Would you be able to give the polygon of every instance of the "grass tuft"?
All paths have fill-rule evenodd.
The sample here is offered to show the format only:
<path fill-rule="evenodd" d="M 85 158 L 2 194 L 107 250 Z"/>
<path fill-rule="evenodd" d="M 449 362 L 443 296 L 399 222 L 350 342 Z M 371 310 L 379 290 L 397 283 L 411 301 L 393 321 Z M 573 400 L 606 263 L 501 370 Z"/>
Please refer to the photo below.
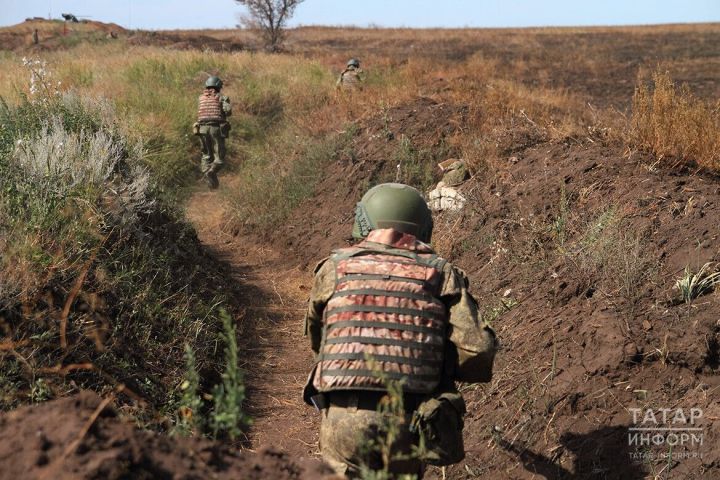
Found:
<path fill-rule="evenodd" d="M 683 277 L 676 280 L 675 287 L 680 293 L 681 300 L 686 303 L 690 303 L 696 298 L 713 290 L 720 281 L 720 272 L 711 272 L 712 264 L 708 262 L 703 265 L 697 272 L 693 273 L 689 266 L 686 266 Z"/>
<path fill-rule="evenodd" d="M 652 86 L 643 84 L 637 86 L 633 100 L 632 130 L 631 134 L 632 140 L 639 148 L 652 152 L 663 163 L 671 166 L 682 165 L 695 165 L 708 170 L 720 170 L 720 104 L 713 107 L 693 95 L 687 85 L 677 86 L 668 73 L 658 71 L 653 75 Z"/>

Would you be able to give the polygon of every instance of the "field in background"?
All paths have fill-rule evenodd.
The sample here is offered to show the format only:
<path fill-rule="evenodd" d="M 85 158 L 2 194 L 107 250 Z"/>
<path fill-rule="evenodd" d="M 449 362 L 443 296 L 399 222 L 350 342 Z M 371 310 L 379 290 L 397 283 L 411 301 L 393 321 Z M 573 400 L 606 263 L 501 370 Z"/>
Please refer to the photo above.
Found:
<path fill-rule="evenodd" d="M 440 177 L 435 164 L 448 158 L 466 158 L 474 177 L 461 188 L 469 204 L 460 214 L 438 214 L 434 245 L 444 255 L 467 270 L 484 315 L 498 329 L 504 345 L 493 384 L 465 387 L 470 411 L 466 432 L 467 461 L 449 470 L 450 478 L 545 475 L 560 478 L 625 478 L 681 472 L 700 475 L 720 457 L 714 446 L 701 461 L 617 463 L 629 451 L 623 443 L 629 406 L 696 405 L 715 416 L 711 400 L 718 387 L 717 295 L 679 301 L 674 282 L 720 260 L 715 226 L 720 216 L 715 204 L 720 132 L 720 25 L 704 25 L 581 29 L 441 30 L 302 28 L 291 31 L 285 55 L 260 54 L 249 31 L 137 32 L 85 23 L 63 36 L 62 24 L 42 22 L 40 45 L 29 45 L 30 24 L 0 30 L 0 41 L 14 50 L 0 52 L 0 94 L 11 112 L 39 99 L 29 91 L 30 72 L 22 57 L 47 61 L 51 89 L 112 107 L 112 129 L 129 144 L 144 146 L 125 159 L 149 172 L 151 197 L 170 212 L 168 225 L 146 222 L 124 245 L 137 255 L 123 257 L 123 250 L 103 250 L 102 262 L 112 260 L 120 289 L 93 274 L 88 288 L 118 296 L 138 326 L 147 318 L 191 316 L 191 324 L 181 331 L 156 320 L 164 336 L 190 339 L 193 327 L 219 333 L 217 313 L 203 319 L 220 295 L 230 308 L 244 308 L 232 291 L 189 285 L 166 306 L 163 299 L 177 286 L 160 275 L 160 288 L 132 289 L 162 272 L 165 262 L 185 264 L 185 275 L 200 283 L 209 270 L 214 285 L 235 282 L 213 258 L 206 258 L 175 209 L 199 182 L 197 141 L 190 135 L 196 99 L 208 74 L 220 74 L 234 104 L 228 166 L 221 176 L 225 229 L 244 241 L 261 241 L 287 253 L 286 268 L 308 268 L 349 235 L 354 202 L 371 184 L 398 179 L 427 191 Z M 66 300 L 104 232 L 103 193 L 84 192 L 59 199 L 53 212 L 82 229 L 54 228 L 64 248 L 58 248 L 31 218 L 10 224 L 11 209 L 0 220 L 6 234 L 0 256 L 18 258 L 30 276 L 15 276 L 29 294 L 12 304 L 18 323 L 29 306 L 45 314 L 44 292 L 55 287 L 56 304 Z M 25 371 L 21 359 L 33 354 L 37 334 L 54 356 L 59 334 L 51 321 L 45 337 L 34 330 L 6 345 L 26 347 L 2 358 L 9 374 L 3 399 L 4 408 L 72 391 L 75 379 L 100 391 L 108 385 L 72 372 L 52 373 L 48 360 Z M 135 380 L 136 389 L 161 392 L 155 423 L 175 424 L 183 392 L 178 383 L 187 375 L 179 338 L 171 346 L 171 374 L 165 381 Z M 359 57 L 368 76 L 362 93 L 338 95 L 335 78 L 349 57 Z M 138 332 L 140 351 L 159 359 L 164 351 L 153 331 Z M 14 127 L 3 166 L 22 176 L 13 144 L 29 135 Z M 210 383 L 219 375 L 218 357 L 200 359 L 209 366 L 198 381 Z M 71 324 L 86 325 L 87 311 L 69 312 Z M 107 321 L 119 331 L 125 318 L 112 312 Z M 34 132 L 42 131 L 44 116 L 34 114 Z M 705 441 L 712 443 L 719 430 L 710 424 Z M 39 275 L 49 267 L 63 274 L 47 279 Z M 132 243 L 150 231 L 150 245 Z M 194 294 L 204 300 L 188 315 Z M 143 311 L 144 299 L 159 308 Z M 89 209 L 69 208 L 79 201 Z M 202 341 L 220 341 L 210 333 Z"/>

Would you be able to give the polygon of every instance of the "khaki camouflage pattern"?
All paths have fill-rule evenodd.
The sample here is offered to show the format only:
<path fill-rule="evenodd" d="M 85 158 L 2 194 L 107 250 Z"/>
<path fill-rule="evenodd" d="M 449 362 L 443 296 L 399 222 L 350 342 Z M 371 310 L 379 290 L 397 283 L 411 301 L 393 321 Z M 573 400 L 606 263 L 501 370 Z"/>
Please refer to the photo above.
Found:
<path fill-rule="evenodd" d="M 359 479 L 362 466 L 375 471 L 386 469 L 396 475 L 415 475 L 415 478 L 422 478 L 424 466 L 420 459 L 413 456 L 413 447 L 418 441 L 417 437 L 408 431 L 412 415 L 406 415 L 399 429 L 399 436 L 390 447 L 392 461 L 388 465 L 384 465 L 378 447 L 372 443 L 387 437 L 386 426 L 388 422 L 388 415 L 371 410 L 332 406 L 323 411 L 320 430 L 320 444 L 323 460 L 333 468 L 337 474 Z"/>
<path fill-rule="evenodd" d="M 491 380 L 496 344 L 494 331 L 480 319 L 476 302 L 468 290 L 468 281 L 464 273 L 449 263 L 443 261 L 436 270 L 424 270 L 425 278 L 432 287 L 434 296 L 445 306 L 447 327 L 444 338 L 446 348 L 441 383 L 433 396 L 455 389 L 452 381 L 485 382 Z M 360 465 L 365 465 L 379 471 L 384 466 L 366 450 L 368 443 L 380 435 L 379 428 L 386 420 L 380 412 L 334 405 L 330 392 L 330 406 L 323 409 L 320 439 L 321 456 L 340 474 L 347 474 L 352 478 L 357 478 Z M 316 353 L 323 351 L 324 316 L 338 285 L 338 270 L 336 261 L 326 259 L 318 264 L 305 321 L 305 332 L 310 338 L 312 350 Z M 390 229 L 376 229 L 357 247 L 370 249 L 373 256 L 378 249 L 404 250 L 406 254 L 426 255 L 432 253 L 430 247 L 409 235 Z M 408 413 L 394 448 L 396 452 L 408 452 L 418 445 L 418 438 L 408 430 L 413 411 Z M 416 458 L 399 464 L 390 465 L 389 471 L 394 474 L 412 473 L 421 479 L 424 463 Z M 320 365 L 316 362 L 316 367 L 310 375 L 303 396 L 308 402 L 317 392 L 315 381 Z M 454 437 L 457 441 L 450 443 L 462 449 L 461 430 Z M 461 414 L 456 424 L 462 430 Z M 359 396 L 363 394 L 363 390 L 356 390 Z"/>
<path fill-rule="evenodd" d="M 362 89 L 362 78 L 363 70 L 352 66 L 348 66 L 340 75 L 335 86 L 340 89 L 351 91 Z"/>
<path fill-rule="evenodd" d="M 200 124 L 199 129 L 199 133 L 201 141 L 202 153 L 201 168 L 202 174 L 215 173 L 221 169 L 224 163 L 225 155 L 225 142 L 221 132 L 221 127 L 217 125 Z"/>
<path fill-rule="evenodd" d="M 444 174 L 441 181 L 446 186 L 452 187 L 460 185 L 469 178 L 469 173 L 464 161 L 458 160 L 444 170 Z"/>
<path fill-rule="evenodd" d="M 198 134 L 200 138 L 202 151 L 201 170 L 210 183 L 212 188 L 216 188 L 218 183 L 216 173 L 223 167 L 226 153 L 224 132 L 230 131 L 226 118 L 232 114 L 232 108 L 229 97 L 220 94 L 212 88 L 206 88 L 198 101 Z"/>
<path fill-rule="evenodd" d="M 496 345 L 495 334 L 489 326 L 480 320 L 477 304 L 468 290 L 468 281 L 463 271 L 446 262 L 442 267 L 439 281 L 441 286 L 438 297 L 447 307 L 448 317 L 448 331 L 446 337 L 456 358 L 452 360 L 453 365 L 446 365 L 446 374 L 451 374 L 454 380 L 470 382 L 488 382 L 491 376 Z M 334 264 L 326 259 L 318 264 L 305 319 L 305 331 L 310 340 L 313 351 L 318 354 L 321 348 L 324 311 L 335 290 L 336 282 L 336 270 Z M 390 247 L 411 250 L 415 248 L 429 248 L 409 235 L 405 235 L 390 229 L 378 229 L 371 232 L 366 240 Z"/>
<path fill-rule="evenodd" d="M 441 379 L 447 322 L 446 306 L 437 298 L 441 287 L 441 268 L 445 261 L 434 255 L 426 244 L 412 245 L 413 250 L 393 250 L 387 243 L 404 245 L 411 236 L 389 230 L 376 230 L 358 246 L 336 251 L 329 261 L 335 265 L 336 288 L 324 311 L 324 336 L 315 378 L 315 388 L 321 392 L 336 390 L 386 390 L 385 382 L 377 373 L 381 371 L 388 380 L 404 380 L 403 389 L 405 393 L 430 393 L 436 390 Z"/>

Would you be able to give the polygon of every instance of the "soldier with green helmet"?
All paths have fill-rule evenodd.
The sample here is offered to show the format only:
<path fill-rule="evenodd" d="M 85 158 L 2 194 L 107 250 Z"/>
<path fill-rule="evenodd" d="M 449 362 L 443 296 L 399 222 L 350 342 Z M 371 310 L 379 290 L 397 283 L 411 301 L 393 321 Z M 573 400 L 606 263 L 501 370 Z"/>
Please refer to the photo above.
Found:
<path fill-rule="evenodd" d="M 323 459 L 340 474 L 356 477 L 364 470 L 384 470 L 393 475 L 409 474 L 421 478 L 426 464 L 445 465 L 458 462 L 463 458 L 462 429 L 465 404 L 455 387 L 454 381 L 489 382 L 497 343 L 493 330 L 480 319 L 476 302 L 468 291 L 468 280 L 464 273 L 435 253 L 429 245 L 433 227 L 431 212 L 419 191 L 406 185 L 390 183 L 376 186 L 369 190 L 357 205 L 353 236 L 360 241 L 357 245 L 335 251 L 317 266 L 305 321 L 305 330 L 316 356 L 316 362 L 303 392 L 304 400 L 322 411 L 320 446 Z M 400 385 L 403 412 L 395 416 L 394 430 L 390 431 L 386 406 L 393 402 L 388 395 L 392 385 Z"/>
<path fill-rule="evenodd" d="M 363 73 L 364 73 L 360 67 L 360 61 L 352 57 L 348 62 L 344 71 L 340 75 L 336 83 L 336 88 L 342 90 L 349 91 L 360 90 L 362 89 Z"/>
<path fill-rule="evenodd" d="M 220 94 L 223 84 L 222 80 L 216 76 L 212 76 L 207 79 L 204 90 L 198 101 L 198 119 L 194 127 L 194 133 L 200 137 L 202 150 L 201 170 L 210 188 L 216 189 L 219 185 L 217 173 L 223 166 L 225 155 L 225 140 L 228 136 L 230 129 L 230 124 L 226 121 L 233 111 L 228 97 Z"/>

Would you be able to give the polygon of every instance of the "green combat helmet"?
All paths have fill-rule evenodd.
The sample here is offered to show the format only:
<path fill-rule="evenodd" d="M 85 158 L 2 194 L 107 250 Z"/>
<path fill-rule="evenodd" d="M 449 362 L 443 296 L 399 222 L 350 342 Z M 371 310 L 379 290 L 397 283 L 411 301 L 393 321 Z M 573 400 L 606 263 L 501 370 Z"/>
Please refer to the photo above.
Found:
<path fill-rule="evenodd" d="M 347 66 L 348 67 L 360 68 L 360 64 L 359 60 L 353 58 L 348 61 Z"/>
<path fill-rule="evenodd" d="M 426 202 L 419 191 L 407 185 L 396 183 L 386 183 L 375 186 L 366 192 L 361 201 L 357 203 L 355 221 L 353 228 L 353 237 L 357 239 L 365 238 L 373 229 L 393 228 L 401 232 L 411 234 L 421 241 L 429 243 L 432 235 L 433 224 L 431 212 Z"/>
<path fill-rule="evenodd" d="M 221 79 L 219 77 L 215 76 L 210 76 L 205 83 L 205 87 L 208 88 L 213 88 L 217 90 L 219 90 L 223 87 L 223 83 Z"/>

